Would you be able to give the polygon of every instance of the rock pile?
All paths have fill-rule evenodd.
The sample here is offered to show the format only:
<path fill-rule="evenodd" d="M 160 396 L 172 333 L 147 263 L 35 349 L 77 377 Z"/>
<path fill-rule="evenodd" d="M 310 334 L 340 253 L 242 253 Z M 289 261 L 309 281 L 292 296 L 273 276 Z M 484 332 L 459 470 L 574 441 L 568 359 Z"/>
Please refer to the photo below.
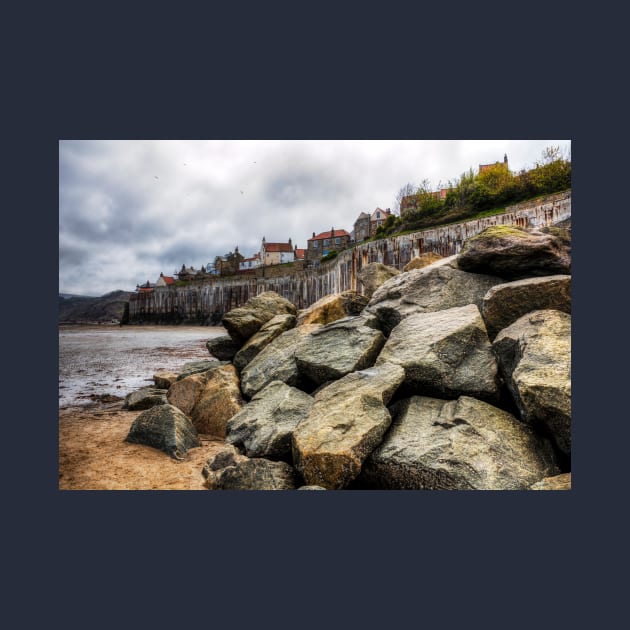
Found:
<path fill-rule="evenodd" d="M 371 299 L 352 292 L 327 297 L 299 314 L 287 300 L 272 292 L 263 293 L 223 317 L 229 335 L 207 343 L 214 360 L 185 366 L 180 375 L 155 375 L 156 387 L 129 397 L 129 404 L 153 406 L 138 416 L 128 439 L 154 446 L 180 458 L 198 439 L 197 433 L 223 438 L 227 445 L 207 463 L 202 472 L 209 489 L 461 489 L 488 490 L 570 489 L 571 421 L 571 339 L 570 240 L 563 234 L 491 227 L 466 243 L 460 255 L 412 265 L 407 272 L 377 268 L 362 280 Z"/>

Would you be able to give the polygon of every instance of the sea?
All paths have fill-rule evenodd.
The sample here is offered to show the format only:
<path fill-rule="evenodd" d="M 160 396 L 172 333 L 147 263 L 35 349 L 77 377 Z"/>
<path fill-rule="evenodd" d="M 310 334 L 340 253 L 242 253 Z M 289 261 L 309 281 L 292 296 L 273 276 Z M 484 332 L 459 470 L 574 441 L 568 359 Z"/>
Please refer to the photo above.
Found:
<path fill-rule="evenodd" d="M 60 325 L 59 330 L 59 407 L 90 405 L 97 401 L 111 401 L 125 396 L 138 388 L 153 384 L 153 374 L 161 370 L 178 371 L 186 362 L 212 358 L 205 345 L 210 338 L 226 334 L 224 327 L 186 326 L 129 326 L 107 325 Z"/>

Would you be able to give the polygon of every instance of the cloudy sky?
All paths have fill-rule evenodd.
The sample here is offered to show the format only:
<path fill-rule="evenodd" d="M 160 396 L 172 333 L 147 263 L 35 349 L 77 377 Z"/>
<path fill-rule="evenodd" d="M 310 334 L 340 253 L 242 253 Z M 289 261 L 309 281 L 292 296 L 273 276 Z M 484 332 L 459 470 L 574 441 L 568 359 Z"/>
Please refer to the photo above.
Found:
<path fill-rule="evenodd" d="M 497 162 L 507 153 L 511 170 L 516 171 L 534 164 L 549 145 L 569 149 L 569 140 L 547 140 L 423 141 L 419 140 L 307 141 L 240 140 L 236 141 L 62 140 L 59 144 L 59 292 L 97 296 L 118 289 L 133 291 L 137 284 L 156 280 L 161 272 L 170 276 L 184 264 L 198 268 L 237 247 L 246 258 L 259 250 L 261 240 L 286 242 L 290 237 L 294 245 L 305 248 L 310 235 L 338 227 L 350 232 L 358 213 L 378 208 L 394 208 L 397 191 L 408 182 L 416 184 L 427 178 L 436 188 L 481 163 Z"/>

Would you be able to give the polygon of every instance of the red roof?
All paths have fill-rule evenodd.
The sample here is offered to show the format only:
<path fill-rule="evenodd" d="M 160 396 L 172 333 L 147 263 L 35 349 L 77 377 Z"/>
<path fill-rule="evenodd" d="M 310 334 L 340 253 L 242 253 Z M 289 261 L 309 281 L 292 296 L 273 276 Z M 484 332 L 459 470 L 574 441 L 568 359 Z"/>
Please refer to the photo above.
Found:
<path fill-rule="evenodd" d="M 291 244 L 287 243 L 265 243 L 265 252 L 292 252 L 293 248 Z"/>
<path fill-rule="evenodd" d="M 304 249 L 295 248 L 295 253 L 296 259 L 304 259 L 306 250 Z"/>
<path fill-rule="evenodd" d="M 175 281 L 173 277 L 166 276 L 162 276 L 167 285 L 174 284 Z"/>
<path fill-rule="evenodd" d="M 308 239 L 309 241 L 313 240 L 330 239 L 331 237 L 331 231 L 327 231 L 319 234 L 315 236 L 310 239 Z M 341 237 L 346 236 L 350 237 L 350 234 L 343 230 L 334 230 L 334 237 Z"/>

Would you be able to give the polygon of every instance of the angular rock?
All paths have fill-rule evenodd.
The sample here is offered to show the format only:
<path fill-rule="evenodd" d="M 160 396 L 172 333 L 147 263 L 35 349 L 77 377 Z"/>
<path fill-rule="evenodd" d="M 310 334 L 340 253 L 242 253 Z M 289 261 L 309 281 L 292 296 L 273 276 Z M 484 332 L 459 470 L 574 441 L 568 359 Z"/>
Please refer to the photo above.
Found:
<path fill-rule="evenodd" d="M 529 490 L 571 490 L 571 473 L 566 473 L 564 474 L 556 475 L 551 477 L 547 477 L 536 483 L 531 486 Z"/>
<path fill-rule="evenodd" d="M 420 269 L 425 267 L 443 258 L 441 255 L 431 252 L 427 252 L 413 258 L 403 269 L 404 273 L 405 272 L 415 269 Z"/>
<path fill-rule="evenodd" d="M 397 402 L 391 409 L 393 422 L 381 445 L 377 447 L 365 462 L 360 480 L 362 487 L 385 489 L 519 490 L 528 488 L 535 482 L 558 471 L 550 444 L 543 440 L 509 413 L 473 398 L 465 397 L 449 401 L 425 397 L 416 396 Z"/>
<path fill-rule="evenodd" d="M 309 324 L 318 324 L 325 325 L 346 317 L 359 315 L 368 303 L 368 299 L 364 296 L 354 291 L 345 291 L 345 292 L 325 296 L 300 313 L 298 317 L 298 325 Z"/>
<path fill-rule="evenodd" d="M 241 388 L 244 395 L 249 398 L 273 381 L 278 380 L 295 387 L 299 380 L 299 375 L 295 358 L 296 351 L 311 332 L 317 329 L 318 325 L 304 325 L 283 333 L 261 351 L 241 372 Z"/>
<path fill-rule="evenodd" d="M 167 404 L 163 404 L 144 411 L 134 421 L 126 438 L 127 442 L 147 445 L 163 451 L 175 459 L 181 459 L 188 449 L 200 446 L 196 431 L 191 422 L 186 415 L 174 406 Z"/>
<path fill-rule="evenodd" d="M 274 381 L 257 393 L 241 411 L 228 420 L 226 431 L 226 442 L 244 449 L 247 456 L 292 461 L 291 443 L 293 431 L 302 420 L 307 417 L 314 401 L 311 396 L 279 381 Z"/>
<path fill-rule="evenodd" d="M 473 304 L 465 306 L 427 313 L 418 313 L 407 317 L 394 329 L 376 361 L 376 365 L 387 363 L 401 365 L 405 371 L 405 391 L 431 396 L 452 397 L 467 395 L 490 401 L 497 401 L 499 393 L 497 375 L 497 365 L 479 309 Z"/>
<path fill-rule="evenodd" d="M 153 378 L 154 382 L 156 388 L 168 390 L 172 384 L 177 380 L 177 374 L 173 372 L 167 371 L 162 371 L 154 374 Z"/>
<path fill-rule="evenodd" d="M 242 409 L 244 402 L 241 396 L 238 376 L 233 365 L 225 365 L 204 374 L 205 384 L 190 414 L 194 426 L 199 433 L 212 435 L 225 438 L 227 421 Z"/>
<path fill-rule="evenodd" d="M 200 361 L 197 361 L 186 363 L 183 367 L 176 380 L 181 380 L 193 374 L 202 373 L 226 364 L 226 361 L 208 360 L 204 360 Z"/>
<path fill-rule="evenodd" d="M 503 281 L 497 277 L 468 273 L 457 268 L 457 256 L 451 256 L 438 261 L 424 268 L 403 273 L 383 284 L 374 294 L 364 312 L 377 315 L 381 323 L 381 329 L 387 337 L 393 328 L 409 315 L 421 312 L 432 312 L 475 303 L 480 308 L 484 297 L 491 287 Z"/>
<path fill-rule="evenodd" d="M 205 372 L 193 374 L 173 383 L 168 391 L 167 395 L 168 403 L 178 408 L 187 415 L 190 415 L 200 396 L 206 384 Z"/>
<path fill-rule="evenodd" d="M 246 460 L 225 468 L 206 480 L 206 486 L 215 490 L 295 490 L 298 486 L 298 479 L 294 469 L 285 462 L 268 460 L 260 458 Z"/>
<path fill-rule="evenodd" d="M 553 275 L 548 276 L 524 279 L 503 284 L 496 285 L 490 289 L 484 298 L 481 311 L 490 339 L 494 339 L 500 330 L 508 326 L 524 315 L 532 311 L 550 309 L 571 313 L 571 275 Z"/>
<path fill-rule="evenodd" d="M 525 315 L 499 333 L 492 346 L 498 360 L 500 370 L 519 410 L 522 420 L 537 427 L 544 427 L 553 437 L 558 447 L 566 454 L 571 453 L 571 316 L 556 310 L 540 310 Z"/>
<path fill-rule="evenodd" d="M 384 364 L 366 370 L 354 372 L 333 383 L 319 392 L 307 418 L 300 423 L 293 433 L 293 458 L 296 467 L 303 477 L 306 485 L 318 485 L 328 489 L 343 489 L 359 475 L 364 460 L 380 442 L 392 419 L 386 407 L 404 378 L 404 371 L 400 366 Z"/>
<path fill-rule="evenodd" d="M 282 314 L 274 317 L 262 326 L 243 346 L 234 357 L 233 362 L 237 369 L 241 370 L 254 359 L 257 354 L 282 333 L 293 328 L 296 324 L 296 316 L 289 314 Z"/>
<path fill-rule="evenodd" d="M 458 259 L 458 264 L 461 269 L 472 272 L 497 275 L 508 280 L 515 280 L 529 277 L 562 274 L 570 274 L 570 251 L 560 238 L 551 234 L 546 234 L 539 231 L 529 231 L 512 226 L 492 226 L 470 238 L 465 242 Z"/>
<path fill-rule="evenodd" d="M 349 373 L 369 367 L 373 364 L 385 342 L 385 338 L 379 330 L 365 326 L 362 317 L 343 319 L 315 330 L 308 336 L 296 351 L 295 356 L 299 372 L 317 386 L 327 381 L 339 379 Z"/>
<path fill-rule="evenodd" d="M 138 389 L 125 397 L 122 409 L 133 411 L 144 410 L 159 405 L 163 405 L 168 403 L 166 395 L 167 389 L 160 389 L 149 386 Z"/>
<path fill-rule="evenodd" d="M 233 309 L 223 316 L 222 322 L 231 337 L 241 345 L 257 332 L 262 326 L 276 315 L 285 314 L 297 315 L 297 308 L 283 297 L 272 291 L 267 291 L 250 299 L 241 307 Z"/>
<path fill-rule="evenodd" d="M 231 361 L 234 357 L 240 348 L 241 344 L 233 340 L 231 336 L 227 335 L 222 335 L 213 338 L 207 341 L 206 346 L 210 354 L 220 360 Z"/>
<path fill-rule="evenodd" d="M 398 269 L 376 262 L 368 264 L 361 269 L 358 274 L 358 278 L 363 286 L 363 294 L 369 299 L 380 286 L 391 278 L 400 274 Z"/>
<path fill-rule="evenodd" d="M 226 445 L 207 460 L 202 470 L 202 476 L 209 481 L 209 486 L 213 485 L 217 473 L 230 466 L 235 466 L 239 463 L 248 459 L 243 455 L 232 445 Z"/>

